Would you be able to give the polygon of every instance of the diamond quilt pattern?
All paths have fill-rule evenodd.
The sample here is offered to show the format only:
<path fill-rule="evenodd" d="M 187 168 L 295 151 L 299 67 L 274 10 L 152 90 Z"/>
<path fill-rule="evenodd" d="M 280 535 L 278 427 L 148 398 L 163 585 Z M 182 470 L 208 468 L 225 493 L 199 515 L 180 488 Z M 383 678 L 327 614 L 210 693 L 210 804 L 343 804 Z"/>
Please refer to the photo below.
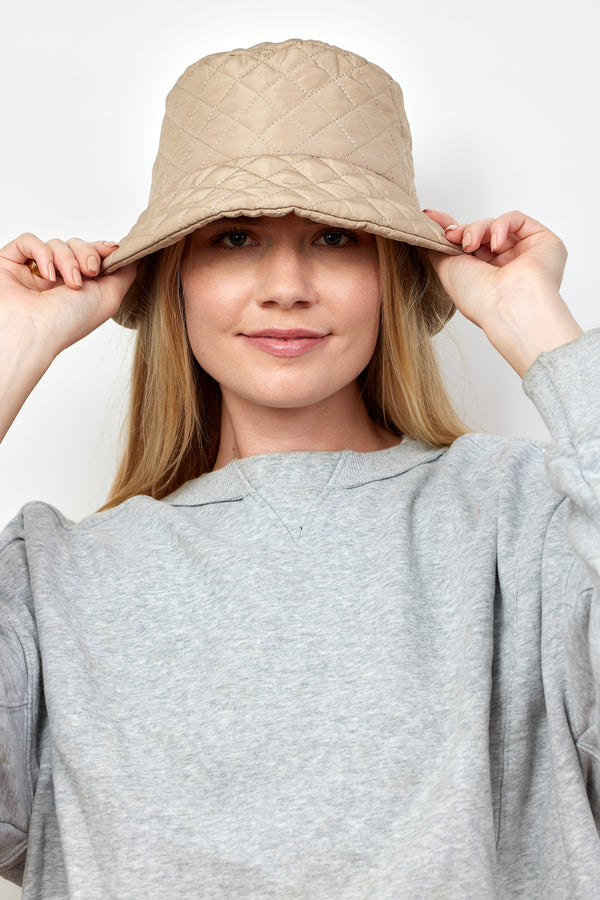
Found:
<path fill-rule="evenodd" d="M 286 45 L 265 45 L 242 52 L 232 61 L 232 54 L 217 54 L 200 61 L 186 71 L 169 96 L 160 145 L 167 147 L 185 146 L 186 153 L 160 156 L 155 169 L 151 199 L 169 190 L 174 178 L 223 161 L 251 155 L 312 155 L 348 159 L 401 185 L 406 192 L 415 195 L 410 132 L 404 109 L 402 90 L 387 73 L 358 56 L 312 41 L 289 41 Z M 204 122 L 197 113 L 197 102 L 201 98 Z"/>
<path fill-rule="evenodd" d="M 356 55 L 316 41 L 289 40 L 281 44 L 264 44 L 248 49 L 212 55 L 189 67 L 169 94 L 153 173 L 149 204 L 116 252 L 104 262 L 106 272 L 167 246 L 198 227 L 226 214 L 283 215 L 292 211 L 318 221 L 361 227 L 390 238 L 454 253 L 458 252 L 445 238 L 443 231 L 419 210 L 414 182 L 411 136 L 400 88 L 386 72 Z M 116 319 L 126 322 L 135 304 L 139 284 L 134 283 Z"/>
<path fill-rule="evenodd" d="M 407 195 L 399 202 L 398 196 L 391 198 L 383 179 L 344 161 L 310 157 L 265 156 L 243 159 L 206 168 L 181 181 L 176 198 L 168 194 L 158 198 L 140 217 L 136 226 L 136 233 L 144 243 L 160 241 L 168 222 L 169 233 L 161 247 L 172 243 L 171 238 L 185 235 L 196 223 L 196 213 L 199 201 L 204 204 L 203 224 L 223 215 L 256 214 L 282 215 L 292 210 L 332 224 L 351 224 L 390 237 L 397 237 L 396 231 L 411 239 L 417 228 L 414 204 Z M 439 249 L 440 244 L 438 227 L 425 216 L 421 245 Z M 378 224 L 383 219 L 387 225 Z"/>

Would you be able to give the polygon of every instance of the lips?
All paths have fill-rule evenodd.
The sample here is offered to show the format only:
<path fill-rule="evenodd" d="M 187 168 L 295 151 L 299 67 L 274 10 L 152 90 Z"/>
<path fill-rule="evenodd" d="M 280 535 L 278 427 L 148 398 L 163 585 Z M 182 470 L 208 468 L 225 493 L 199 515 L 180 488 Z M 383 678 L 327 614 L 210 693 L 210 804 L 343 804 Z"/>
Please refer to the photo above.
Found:
<path fill-rule="evenodd" d="M 245 333 L 241 336 L 256 348 L 273 356 L 283 358 L 291 358 L 303 355 L 324 343 L 330 335 L 305 329 L 286 329 L 270 328 L 249 333 Z"/>
<path fill-rule="evenodd" d="M 305 329 L 285 329 L 271 328 L 246 334 L 247 337 L 252 337 L 260 338 L 264 337 L 269 338 L 285 340 L 292 340 L 298 338 L 317 339 L 326 336 L 326 334 Z"/>

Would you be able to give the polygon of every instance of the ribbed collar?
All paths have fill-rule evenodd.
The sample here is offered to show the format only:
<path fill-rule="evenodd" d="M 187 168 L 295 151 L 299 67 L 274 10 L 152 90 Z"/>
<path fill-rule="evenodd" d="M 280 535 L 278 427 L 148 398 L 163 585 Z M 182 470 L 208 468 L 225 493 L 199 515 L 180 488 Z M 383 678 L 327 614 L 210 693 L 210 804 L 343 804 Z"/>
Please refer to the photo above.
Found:
<path fill-rule="evenodd" d="M 255 492 L 252 479 L 255 474 L 262 480 L 270 478 L 285 479 L 292 485 L 297 485 L 309 476 L 313 477 L 321 471 L 325 474 L 333 471 L 329 487 L 344 489 L 399 475 L 419 465 L 432 461 L 445 452 L 405 437 L 400 444 L 388 449 L 363 453 L 350 450 L 331 452 L 313 451 L 264 454 L 235 461 L 220 469 L 206 474 L 183 485 L 163 501 L 176 506 L 191 506 L 239 500 Z"/>

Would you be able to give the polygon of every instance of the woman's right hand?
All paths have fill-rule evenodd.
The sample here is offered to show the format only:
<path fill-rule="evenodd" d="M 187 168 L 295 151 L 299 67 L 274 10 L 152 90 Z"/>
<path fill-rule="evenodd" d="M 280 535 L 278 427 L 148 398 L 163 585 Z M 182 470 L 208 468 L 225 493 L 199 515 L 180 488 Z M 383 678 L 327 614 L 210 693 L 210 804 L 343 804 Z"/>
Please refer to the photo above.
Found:
<path fill-rule="evenodd" d="M 42 351 L 42 346 L 49 357 L 47 364 L 62 350 L 84 337 L 116 313 L 125 294 L 135 275 L 135 265 L 127 266 L 108 276 L 98 276 L 103 259 L 116 249 L 117 244 L 102 241 L 90 243 L 77 239 L 67 241 L 51 240 L 45 243 L 31 233 L 25 233 L 0 250 L 0 333 L 4 340 L 13 329 L 18 329 L 19 343 L 31 341 Z M 32 260 L 40 274 L 35 274 L 30 267 Z"/>
<path fill-rule="evenodd" d="M 0 250 L 0 441 L 5 434 L 30 392 L 54 359 L 62 350 L 84 337 L 116 313 L 127 290 L 134 278 L 136 267 L 133 263 L 108 276 L 98 276 L 102 260 L 118 246 L 105 242 L 87 243 L 78 239 L 67 241 L 53 240 L 45 243 L 31 234 L 24 234 Z"/>

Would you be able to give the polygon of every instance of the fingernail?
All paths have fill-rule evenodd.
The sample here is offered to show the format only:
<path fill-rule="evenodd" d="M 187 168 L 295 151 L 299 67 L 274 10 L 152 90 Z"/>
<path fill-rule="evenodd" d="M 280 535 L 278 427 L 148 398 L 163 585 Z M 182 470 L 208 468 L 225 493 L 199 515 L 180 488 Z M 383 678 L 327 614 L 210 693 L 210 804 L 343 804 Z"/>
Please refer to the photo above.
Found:
<path fill-rule="evenodd" d="M 470 232 L 466 232 L 463 237 L 463 248 L 466 249 L 470 246 L 472 239 L 471 233 Z"/>
<path fill-rule="evenodd" d="M 95 257 L 89 256 L 87 262 L 87 266 L 89 271 L 97 275 L 98 269 L 98 263 Z"/>
<path fill-rule="evenodd" d="M 116 242 L 108 241 L 103 241 L 104 245 L 108 247 L 117 247 L 119 246 Z"/>
<path fill-rule="evenodd" d="M 449 231 L 454 230 L 458 228 L 458 225 L 456 224 L 451 224 L 444 229 L 445 233 Z"/>
<path fill-rule="evenodd" d="M 82 279 L 80 271 L 76 268 L 75 267 L 72 271 L 72 279 L 76 286 L 81 287 L 83 282 L 82 283 Z"/>
<path fill-rule="evenodd" d="M 49 262 L 47 267 L 48 277 L 50 281 L 55 282 L 56 280 L 56 274 L 55 269 L 52 262 Z"/>
<path fill-rule="evenodd" d="M 496 237 L 493 233 L 491 236 L 490 243 L 490 248 L 492 252 L 495 252 L 497 247 L 497 241 Z"/>

